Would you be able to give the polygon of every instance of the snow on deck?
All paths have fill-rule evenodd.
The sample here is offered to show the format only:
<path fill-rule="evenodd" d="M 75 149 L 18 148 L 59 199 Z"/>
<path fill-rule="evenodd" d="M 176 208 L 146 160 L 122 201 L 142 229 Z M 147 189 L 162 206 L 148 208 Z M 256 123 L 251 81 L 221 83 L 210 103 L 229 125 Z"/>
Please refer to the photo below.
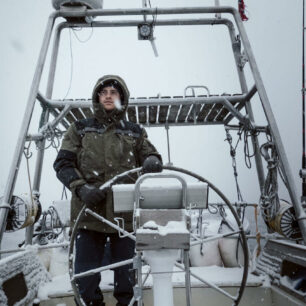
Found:
<path fill-rule="evenodd" d="M 192 267 L 191 272 L 219 286 L 225 287 L 240 286 L 242 278 L 243 269 L 239 268 L 226 268 L 214 266 L 210 266 L 208 267 Z M 61 297 L 71 295 L 73 294 L 68 273 L 63 275 L 55 276 L 50 283 L 47 283 L 40 287 L 38 293 L 38 298 L 41 300 L 45 300 L 54 297 Z M 102 278 L 100 286 L 103 291 L 108 291 L 113 290 L 113 271 L 106 271 L 101 273 Z M 172 277 L 172 282 L 174 287 L 185 287 L 185 274 L 175 267 Z M 265 279 L 251 274 L 248 274 L 247 286 L 255 287 L 257 286 L 268 285 L 264 283 Z M 191 276 L 192 287 L 206 287 L 206 285 Z M 144 288 L 151 288 L 153 283 L 151 274 L 145 283 Z M 144 266 L 143 271 L 144 275 L 148 270 L 148 266 Z"/>

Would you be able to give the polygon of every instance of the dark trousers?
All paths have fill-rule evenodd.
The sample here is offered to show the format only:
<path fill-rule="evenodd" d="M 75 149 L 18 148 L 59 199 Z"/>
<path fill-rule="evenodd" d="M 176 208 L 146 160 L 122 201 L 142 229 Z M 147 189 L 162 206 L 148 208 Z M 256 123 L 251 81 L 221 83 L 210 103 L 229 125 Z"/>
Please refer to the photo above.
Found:
<path fill-rule="evenodd" d="M 119 238 L 118 234 L 110 234 L 87 230 L 80 229 L 76 237 L 75 273 L 80 273 L 92 269 L 131 258 L 134 256 L 135 242 L 129 238 Z M 114 296 L 117 300 L 117 306 L 128 305 L 133 295 L 133 288 L 135 281 L 134 272 L 131 270 L 133 265 L 127 265 L 114 269 Z M 80 295 L 86 304 L 87 305 L 104 305 L 103 300 L 103 295 L 99 287 L 101 279 L 100 272 L 93 275 L 78 279 L 77 284 Z M 109 236 L 109 242 L 106 241 Z"/>

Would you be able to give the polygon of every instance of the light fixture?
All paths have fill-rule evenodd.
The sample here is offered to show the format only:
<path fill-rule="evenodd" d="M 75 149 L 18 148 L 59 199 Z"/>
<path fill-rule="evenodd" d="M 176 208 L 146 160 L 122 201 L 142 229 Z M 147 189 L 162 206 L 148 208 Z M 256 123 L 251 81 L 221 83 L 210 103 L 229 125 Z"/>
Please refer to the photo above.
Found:
<path fill-rule="evenodd" d="M 138 39 L 141 40 L 153 40 L 153 26 L 151 24 L 147 23 L 140 23 L 138 26 Z"/>

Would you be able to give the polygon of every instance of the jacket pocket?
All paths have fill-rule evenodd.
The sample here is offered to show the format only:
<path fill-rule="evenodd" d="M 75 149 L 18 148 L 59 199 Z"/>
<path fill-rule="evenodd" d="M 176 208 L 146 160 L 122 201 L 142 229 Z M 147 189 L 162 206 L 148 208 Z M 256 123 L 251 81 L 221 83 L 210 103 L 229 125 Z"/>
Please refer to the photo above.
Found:
<path fill-rule="evenodd" d="M 118 147 L 120 159 L 120 165 L 124 167 L 125 168 L 130 169 L 136 167 L 136 141 L 135 137 L 126 135 L 117 134 L 119 141 Z"/>

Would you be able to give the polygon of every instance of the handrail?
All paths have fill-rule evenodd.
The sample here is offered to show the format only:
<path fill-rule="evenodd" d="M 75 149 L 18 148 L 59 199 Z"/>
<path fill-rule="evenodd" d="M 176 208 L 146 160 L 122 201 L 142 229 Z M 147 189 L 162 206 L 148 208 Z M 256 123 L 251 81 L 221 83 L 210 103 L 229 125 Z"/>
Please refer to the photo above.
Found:
<path fill-rule="evenodd" d="M 149 98 L 145 99 L 141 98 L 130 98 L 129 103 L 129 107 L 136 106 L 147 106 L 148 104 L 165 105 L 181 105 L 183 102 L 185 105 L 196 104 L 204 104 L 224 103 L 224 98 L 230 102 L 237 103 L 243 103 L 249 100 L 247 98 L 253 94 L 251 91 L 246 94 L 242 94 L 230 96 L 228 95 L 220 96 L 202 97 L 168 98 Z M 48 99 L 38 92 L 37 99 L 41 102 L 52 108 L 59 108 L 67 106 L 65 105 L 70 105 L 74 108 L 85 107 L 91 107 L 92 105 L 91 99 L 86 100 L 82 99 L 68 100 L 58 100 Z"/>

